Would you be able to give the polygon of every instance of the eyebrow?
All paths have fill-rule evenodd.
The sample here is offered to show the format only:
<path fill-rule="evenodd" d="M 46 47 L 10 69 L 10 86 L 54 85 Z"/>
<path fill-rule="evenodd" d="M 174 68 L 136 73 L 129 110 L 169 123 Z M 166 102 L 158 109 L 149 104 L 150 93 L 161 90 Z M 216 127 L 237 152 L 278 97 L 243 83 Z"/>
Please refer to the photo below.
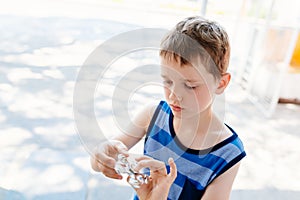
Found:
<path fill-rule="evenodd" d="M 199 81 L 199 80 L 185 79 L 185 81 L 190 82 L 196 83 L 201 81 Z"/>
<path fill-rule="evenodd" d="M 184 81 L 194 83 L 198 83 L 202 81 L 199 80 L 187 79 L 183 79 Z M 164 78 L 168 79 L 168 76 L 166 75 L 161 74 L 161 77 Z"/>

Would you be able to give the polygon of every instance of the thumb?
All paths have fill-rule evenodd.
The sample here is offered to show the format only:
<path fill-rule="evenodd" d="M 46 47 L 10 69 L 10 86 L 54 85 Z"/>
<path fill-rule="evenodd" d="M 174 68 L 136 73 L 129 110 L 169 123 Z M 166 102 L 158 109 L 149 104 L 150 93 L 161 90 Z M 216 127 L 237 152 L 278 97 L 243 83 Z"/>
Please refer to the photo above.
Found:
<path fill-rule="evenodd" d="M 174 182 L 177 176 L 177 168 L 175 163 L 173 159 L 174 158 L 169 158 L 168 163 L 169 161 L 170 169 L 170 173 L 168 175 L 170 178 L 171 182 Z"/>

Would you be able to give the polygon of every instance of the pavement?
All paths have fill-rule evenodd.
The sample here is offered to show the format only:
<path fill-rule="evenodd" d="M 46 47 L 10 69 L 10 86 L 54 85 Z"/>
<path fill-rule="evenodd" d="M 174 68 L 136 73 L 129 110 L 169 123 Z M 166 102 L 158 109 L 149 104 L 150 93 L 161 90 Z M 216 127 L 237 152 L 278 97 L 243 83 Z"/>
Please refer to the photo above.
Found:
<path fill-rule="evenodd" d="M 101 174 L 93 172 L 89 164 L 89 150 L 81 136 L 77 132 L 73 114 L 73 95 L 74 85 L 81 65 L 93 50 L 104 41 L 116 34 L 142 27 L 142 20 L 137 18 L 135 22 L 107 18 L 97 12 L 95 1 L 90 1 L 93 17 L 89 18 L 86 10 L 77 6 L 79 16 L 81 10 L 85 10 L 82 17 L 75 17 L 75 13 L 63 17 L 63 9 L 57 11 L 54 16 L 47 17 L 43 16 L 41 4 L 31 4 L 41 10 L 37 13 L 24 9 L 22 14 L 8 12 L 16 2 L 12 1 L 0 10 L 0 152 L 0 200 L 51 199 L 64 200 L 129 199 L 133 191 L 125 181 L 117 181 L 106 178 Z M 297 171 L 300 167 L 300 136 L 298 130 L 300 126 L 300 106 L 288 104 L 278 104 L 275 111 L 271 117 L 265 117 L 259 109 L 248 100 L 246 92 L 237 84 L 233 77 L 233 81 L 228 89 L 223 103 L 226 122 L 232 126 L 243 140 L 247 153 L 233 187 L 231 200 L 287 199 L 296 200 L 300 199 L 300 175 Z M 115 126 L 109 107 L 110 102 L 99 97 L 96 102 L 96 115 L 107 137 L 119 130 Z M 119 62 L 133 65 L 147 54 L 143 53 L 136 56 L 125 58 Z M 147 99 L 154 100 L 142 91 L 136 98 L 140 105 Z M 118 71 L 112 71 L 113 80 L 117 79 L 120 75 Z M 141 144 L 132 151 L 138 153 L 141 149 Z M 51 5 L 51 1 L 45 1 L 44 7 Z M 112 95 L 109 90 L 107 96 Z M 55 6 L 49 8 L 54 10 Z"/>

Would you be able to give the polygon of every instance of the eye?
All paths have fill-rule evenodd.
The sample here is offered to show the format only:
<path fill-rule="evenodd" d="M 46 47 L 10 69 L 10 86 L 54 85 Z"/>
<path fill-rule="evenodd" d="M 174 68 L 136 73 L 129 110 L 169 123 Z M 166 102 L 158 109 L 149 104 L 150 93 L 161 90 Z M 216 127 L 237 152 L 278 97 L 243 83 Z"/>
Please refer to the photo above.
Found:
<path fill-rule="evenodd" d="M 170 80 L 163 80 L 163 84 L 167 86 L 169 86 L 173 84 L 174 83 Z"/>
<path fill-rule="evenodd" d="M 197 88 L 199 86 L 194 86 L 187 84 L 185 84 L 185 87 L 192 90 Z"/>

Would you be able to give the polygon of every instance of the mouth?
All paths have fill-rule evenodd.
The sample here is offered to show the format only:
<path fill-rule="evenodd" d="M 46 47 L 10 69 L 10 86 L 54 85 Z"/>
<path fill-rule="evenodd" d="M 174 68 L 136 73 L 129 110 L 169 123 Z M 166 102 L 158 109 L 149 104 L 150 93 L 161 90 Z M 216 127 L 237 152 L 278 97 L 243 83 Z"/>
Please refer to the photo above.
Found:
<path fill-rule="evenodd" d="M 181 107 L 173 104 L 170 104 L 170 108 L 171 107 L 173 111 L 178 112 L 179 112 L 183 109 Z"/>

